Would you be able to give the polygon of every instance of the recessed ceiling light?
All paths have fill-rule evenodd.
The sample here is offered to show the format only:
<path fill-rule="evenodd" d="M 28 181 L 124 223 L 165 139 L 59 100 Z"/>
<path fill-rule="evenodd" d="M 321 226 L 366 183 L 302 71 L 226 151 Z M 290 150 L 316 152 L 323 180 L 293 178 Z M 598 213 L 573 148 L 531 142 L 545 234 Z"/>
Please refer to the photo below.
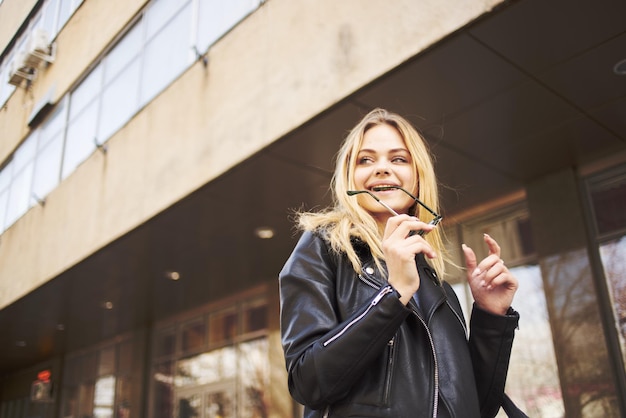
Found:
<path fill-rule="evenodd" d="M 113 308 L 113 303 L 110 301 L 106 301 L 103 303 L 103 307 L 108 310 L 112 310 Z"/>
<path fill-rule="evenodd" d="M 26 342 L 22 340 L 19 340 L 15 342 L 15 345 L 19 347 L 24 347 L 26 346 Z"/>
<path fill-rule="evenodd" d="M 618 75 L 626 75 L 626 59 L 624 59 L 616 63 L 613 69 L 614 73 Z"/>
<path fill-rule="evenodd" d="M 258 238 L 263 239 L 269 239 L 273 238 L 275 234 L 275 230 L 273 228 L 269 227 L 259 227 L 255 229 L 255 234 Z"/>
<path fill-rule="evenodd" d="M 165 277 L 170 280 L 175 281 L 177 281 L 181 278 L 181 274 L 179 272 L 175 271 L 166 271 L 165 273 Z"/>

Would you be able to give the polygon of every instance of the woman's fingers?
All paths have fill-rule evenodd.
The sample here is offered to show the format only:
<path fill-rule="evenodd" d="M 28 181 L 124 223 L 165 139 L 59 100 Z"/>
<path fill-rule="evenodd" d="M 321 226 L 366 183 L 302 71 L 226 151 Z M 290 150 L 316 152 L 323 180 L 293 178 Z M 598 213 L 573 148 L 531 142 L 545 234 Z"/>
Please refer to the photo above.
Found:
<path fill-rule="evenodd" d="M 429 231 L 435 226 L 420 221 L 415 217 L 404 215 L 405 214 L 389 218 L 384 234 L 383 243 L 383 247 L 390 252 L 402 253 L 411 255 L 411 260 L 415 254 L 423 253 L 430 258 L 435 258 L 437 254 L 429 243 L 415 232 L 420 230 Z"/>
<path fill-rule="evenodd" d="M 498 258 L 497 261 L 488 266 L 484 268 L 480 283 L 480 285 L 489 289 L 493 288 L 500 285 L 504 284 L 508 281 L 508 277 L 509 273 L 508 270 L 501 259 Z"/>
<path fill-rule="evenodd" d="M 489 235 L 485 233 L 484 235 L 484 239 L 489 249 L 489 254 L 491 255 L 495 255 L 499 258 L 501 253 L 501 249 L 498 243 Z"/>
<path fill-rule="evenodd" d="M 406 238 L 410 235 L 417 235 L 417 232 L 422 231 L 429 232 L 436 227 L 435 226 L 421 221 L 418 218 L 403 214 L 389 218 L 385 231 L 384 237 L 395 235 L 399 238 Z"/>

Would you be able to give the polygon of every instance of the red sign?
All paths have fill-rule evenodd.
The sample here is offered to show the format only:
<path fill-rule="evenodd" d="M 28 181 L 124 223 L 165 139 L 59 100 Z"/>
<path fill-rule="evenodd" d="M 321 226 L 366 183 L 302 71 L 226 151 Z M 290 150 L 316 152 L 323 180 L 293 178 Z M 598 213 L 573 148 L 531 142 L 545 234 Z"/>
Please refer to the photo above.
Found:
<path fill-rule="evenodd" d="M 51 371 L 49 370 L 42 370 L 44 371 L 40 371 L 37 375 L 38 380 L 44 382 L 46 382 L 50 380 L 51 375 Z"/>

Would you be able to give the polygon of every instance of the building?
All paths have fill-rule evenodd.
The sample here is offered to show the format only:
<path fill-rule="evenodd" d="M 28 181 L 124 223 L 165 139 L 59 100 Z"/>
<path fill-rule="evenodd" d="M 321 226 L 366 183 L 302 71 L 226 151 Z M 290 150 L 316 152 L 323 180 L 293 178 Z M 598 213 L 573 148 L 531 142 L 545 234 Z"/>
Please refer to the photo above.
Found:
<path fill-rule="evenodd" d="M 504 257 L 522 283 L 514 306 L 522 315 L 506 391 L 533 417 L 617 417 L 626 415 L 626 260 L 626 3 L 618 0 L 392 0 L 228 0 L 2 0 L 0 8 L 0 417 L 293 417 L 300 408 L 289 398 L 279 336 L 277 274 L 298 238 L 290 219 L 293 210 L 321 208 L 329 201 L 328 187 L 335 153 L 347 130 L 370 108 L 384 107 L 409 117 L 430 142 L 440 176 L 445 228 L 455 255 L 462 241 L 478 248 L 486 230 L 502 244 Z M 461 270 L 447 277 L 470 305 Z"/>

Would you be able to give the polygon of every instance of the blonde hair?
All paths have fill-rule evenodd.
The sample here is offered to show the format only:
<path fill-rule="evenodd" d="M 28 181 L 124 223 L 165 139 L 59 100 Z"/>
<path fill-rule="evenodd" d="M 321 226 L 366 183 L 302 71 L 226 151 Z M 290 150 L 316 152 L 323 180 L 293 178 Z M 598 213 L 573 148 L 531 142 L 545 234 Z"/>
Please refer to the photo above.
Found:
<path fill-rule="evenodd" d="M 333 195 L 333 205 L 319 213 L 307 212 L 298 214 L 298 225 L 303 231 L 320 231 L 329 242 L 333 250 L 339 253 L 345 253 L 356 271 L 362 273 L 362 263 L 351 243 L 351 238 L 356 237 L 368 245 L 376 263 L 380 267 L 384 256 L 381 243 L 382 233 L 373 217 L 357 203 L 357 198 L 346 195 L 348 190 L 354 190 L 355 185 L 353 173 L 356 166 L 356 157 L 361 147 L 365 133 L 372 127 L 385 124 L 397 129 L 404 141 L 413 161 L 417 184 L 413 186 L 413 191 L 417 190 L 417 197 L 434 211 L 439 213 L 438 187 L 431 155 L 424 139 L 409 122 L 397 114 L 379 108 L 371 111 L 352 129 L 345 139 L 337 155 L 335 170 L 331 184 Z M 430 261 L 440 277 L 444 277 L 446 256 L 441 228 L 437 227 L 424 237 L 440 256 Z M 412 214 L 421 219 L 430 219 L 431 215 L 419 205 L 415 205 Z"/>

